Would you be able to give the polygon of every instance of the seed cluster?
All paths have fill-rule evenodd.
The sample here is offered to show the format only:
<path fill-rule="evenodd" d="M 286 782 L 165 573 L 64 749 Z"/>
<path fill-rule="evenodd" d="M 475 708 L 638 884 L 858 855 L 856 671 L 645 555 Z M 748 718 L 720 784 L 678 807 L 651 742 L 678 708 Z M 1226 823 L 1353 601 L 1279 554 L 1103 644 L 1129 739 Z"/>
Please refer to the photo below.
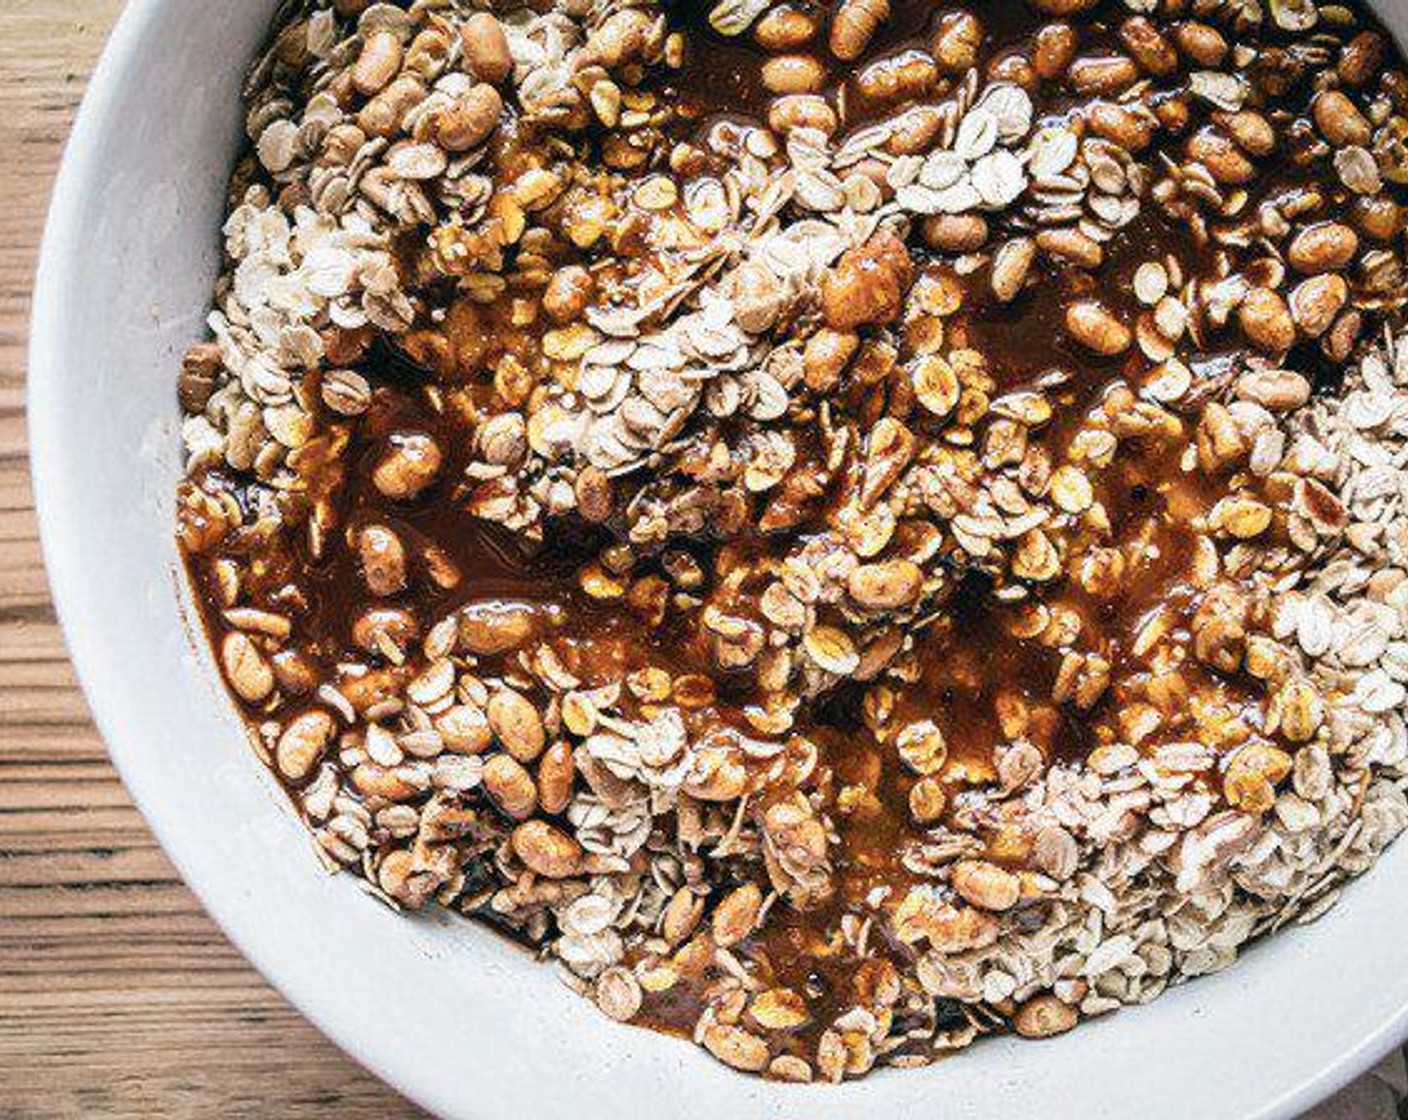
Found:
<path fill-rule="evenodd" d="M 179 533 L 224 675 L 327 858 L 400 909 L 439 903 L 488 920 L 542 949 L 611 1017 L 686 1033 L 726 1064 L 779 1079 L 840 1081 L 881 1065 L 920 1065 L 996 1029 L 1041 1038 L 1229 963 L 1246 940 L 1322 909 L 1408 824 L 1408 520 L 1408 346 L 1402 340 L 1408 79 L 1389 40 L 1358 6 L 1297 0 L 1029 0 L 936 6 L 923 0 L 482 3 L 313 0 L 292 7 L 250 75 L 247 155 L 236 172 L 209 340 L 191 348 L 178 381 L 188 461 Z"/>

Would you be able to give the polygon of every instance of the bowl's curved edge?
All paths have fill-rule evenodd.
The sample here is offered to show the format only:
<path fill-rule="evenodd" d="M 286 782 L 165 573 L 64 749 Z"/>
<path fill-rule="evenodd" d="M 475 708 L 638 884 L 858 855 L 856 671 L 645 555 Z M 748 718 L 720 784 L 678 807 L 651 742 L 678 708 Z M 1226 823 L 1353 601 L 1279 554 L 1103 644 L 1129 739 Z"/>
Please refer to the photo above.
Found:
<path fill-rule="evenodd" d="M 314 987 L 282 962 L 272 941 L 265 940 L 234 897 L 225 897 L 217 882 L 192 876 L 181 844 L 176 841 L 160 800 L 147 790 L 140 771 L 126 764 L 122 727 L 105 696 L 104 650 L 74 621 L 83 615 L 84 583 L 77 550 L 69 547 L 65 512 L 74 508 L 78 489 L 55 451 L 65 434 L 52 390 L 58 376 L 60 315 L 64 292 L 80 279 L 75 231 L 80 230 L 84 192 L 97 184 L 99 171 L 90 156 L 94 139 L 112 122 L 115 85 L 128 59 L 155 30 L 162 17 L 162 0 L 132 0 L 120 16 L 90 80 L 72 128 L 53 187 L 33 285 L 26 385 L 26 415 L 30 447 L 30 472 L 43 557 L 58 621 L 90 712 L 119 776 L 166 854 L 214 922 L 258 972 L 343 1053 L 416 1104 L 439 1116 L 461 1115 L 456 1102 L 416 1083 L 375 1049 L 369 1051 L 349 1028 L 322 1014 Z"/>
<path fill-rule="evenodd" d="M 94 73 L 70 137 L 54 189 L 33 292 L 27 394 L 33 488 L 44 556 L 59 622 L 95 722 L 125 784 L 162 847 L 218 926 L 267 980 L 340 1049 L 417 1104 L 442 1116 L 466 1116 L 461 1098 L 422 1083 L 386 1049 L 365 1046 L 350 1026 L 325 1013 L 316 980 L 302 976 L 282 958 L 274 938 L 265 936 L 240 899 L 214 879 L 190 875 L 190 862 L 161 800 L 136 766 L 131 766 L 107 668 L 110 652 L 79 624 L 89 600 L 80 555 L 72 546 L 72 521 L 81 491 L 57 450 L 66 436 L 54 393 L 61 361 L 61 306 L 68 286 L 82 282 L 78 241 L 86 192 L 96 189 L 100 173 L 91 156 L 96 138 L 113 123 L 113 103 L 123 69 L 161 21 L 164 0 L 133 0 L 123 14 Z M 1371 1068 L 1408 1035 L 1407 1002 L 1334 1059 L 1249 1115 L 1246 1120 L 1291 1120 Z"/>

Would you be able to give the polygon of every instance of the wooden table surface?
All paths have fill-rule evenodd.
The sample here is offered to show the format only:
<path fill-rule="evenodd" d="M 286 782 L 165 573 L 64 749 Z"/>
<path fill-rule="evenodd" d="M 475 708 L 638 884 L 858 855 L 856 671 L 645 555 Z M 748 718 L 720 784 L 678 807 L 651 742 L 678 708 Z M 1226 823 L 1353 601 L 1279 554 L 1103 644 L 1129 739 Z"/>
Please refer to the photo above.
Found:
<path fill-rule="evenodd" d="M 42 567 L 28 479 L 23 407 L 29 290 L 45 207 L 62 144 L 91 67 L 122 5 L 121 0 L 0 0 L 5 19 L 0 31 L 0 1119 L 134 1117 L 393 1120 L 424 1115 L 350 1062 L 261 980 L 210 921 L 157 847 L 108 761 L 68 664 Z"/>

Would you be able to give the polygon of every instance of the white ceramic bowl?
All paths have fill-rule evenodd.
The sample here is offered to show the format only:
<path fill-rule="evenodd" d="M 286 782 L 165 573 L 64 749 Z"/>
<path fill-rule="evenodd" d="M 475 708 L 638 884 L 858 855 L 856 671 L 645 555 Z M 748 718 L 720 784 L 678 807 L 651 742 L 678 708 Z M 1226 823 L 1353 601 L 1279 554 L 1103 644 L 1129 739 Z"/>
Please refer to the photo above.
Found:
<path fill-rule="evenodd" d="M 73 657 L 113 758 L 160 841 L 216 920 L 263 974 L 345 1050 L 419 1103 L 447 1117 L 607 1120 L 620 1117 L 752 1116 L 822 1120 L 936 1111 L 948 1120 L 1000 1116 L 1069 1120 L 1132 1116 L 1153 1120 L 1292 1117 L 1363 1070 L 1408 1034 L 1408 842 L 1400 843 L 1325 921 L 1261 944 L 1233 969 L 1049 1042 L 992 1041 L 926 1071 L 886 1073 L 840 1088 L 774 1086 L 731 1073 L 685 1043 L 610 1023 L 560 985 L 551 972 L 484 930 L 449 920 L 397 918 L 359 891 L 350 878 L 326 878 L 282 794 L 254 760 L 206 650 L 188 636 L 188 599 L 173 545 L 173 488 L 180 472 L 174 382 L 181 351 L 199 335 L 213 277 L 226 178 L 238 140 L 240 82 L 276 0 L 132 0 L 92 83 L 57 186 L 34 302 L 30 403 L 35 483 L 51 581 Z M 1408 0 L 1392 0 L 1379 8 L 1398 32 L 1408 31 Z"/>

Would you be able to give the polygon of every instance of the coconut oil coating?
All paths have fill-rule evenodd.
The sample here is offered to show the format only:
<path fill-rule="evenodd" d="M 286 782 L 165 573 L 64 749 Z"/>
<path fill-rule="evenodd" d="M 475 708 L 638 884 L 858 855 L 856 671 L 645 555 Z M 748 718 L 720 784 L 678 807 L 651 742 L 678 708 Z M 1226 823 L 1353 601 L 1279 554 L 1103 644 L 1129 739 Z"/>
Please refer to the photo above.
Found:
<path fill-rule="evenodd" d="M 346 337 L 338 363 L 363 375 L 373 388 L 369 408 L 353 417 L 322 408 L 317 437 L 300 453 L 301 490 L 283 498 L 277 514 L 210 547 L 188 547 L 206 531 L 194 514 L 183 524 L 189 567 L 212 636 L 230 629 L 220 589 L 224 561 L 246 564 L 250 605 L 292 618 L 295 642 L 274 666 L 289 693 L 309 695 L 325 680 L 350 685 L 343 667 L 372 658 L 380 667 L 357 683 L 391 692 L 419 666 L 383 655 L 380 634 L 420 634 L 458 607 L 496 636 L 480 654 L 490 667 L 530 637 L 551 640 L 587 683 L 649 668 L 708 681 L 708 696 L 691 715 L 692 728 L 749 726 L 742 713 L 760 700 L 754 680 L 720 669 L 687 609 L 674 609 L 663 593 L 635 598 L 592 594 L 592 581 L 611 581 L 620 521 L 592 524 L 576 515 L 548 521 L 539 540 L 517 536 L 467 511 L 466 468 L 477 433 L 505 390 L 493 373 L 508 354 L 527 371 L 542 367 L 541 334 L 514 293 L 472 304 L 439 282 L 423 289 L 420 323 L 410 337 Z M 917 635 L 911 669 L 881 692 L 852 683 L 808 700 L 789 735 L 817 752 L 806 789 L 836 822 L 833 890 L 807 908 L 778 899 L 764 922 L 738 946 L 763 985 L 803 993 L 810 1012 L 793 1039 L 797 1055 L 816 1050 L 811 1024 L 828 1024 L 884 977 L 876 960 L 912 967 L 912 948 L 888 936 L 883 918 L 921 874 L 927 852 L 949 829 L 979 838 L 971 853 L 1016 871 L 1029 867 L 1029 845 L 1003 831 L 1001 819 L 969 816 L 966 795 L 1004 782 L 994 747 L 1017 738 L 1036 747 L 1043 765 L 1080 765 L 1119 738 L 1124 705 L 1158 669 L 1140 649 L 1140 636 L 1156 617 L 1163 629 L 1185 633 L 1200 605 L 1193 526 L 1226 493 L 1221 478 L 1195 468 L 1191 442 L 1135 437 L 1094 484 L 1110 525 L 1104 547 L 1122 552 L 1128 566 L 1117 592 L 1098 596 L 1076 581 L 1061 580 L 1016 600 L 1002 596 L 982 570 L 954 570 L 952 591 Z M 1134 292 L 1134 273 L 1144 262 L 1175 257 L 1188 277 L 1213 276 L 1215 248 L 1152 206 L 1116 235 L 1097 270 L 1060 264 L 1016 302 L 995 300 L 989 271 L 912 239 L 919 272 L 962 290 L 962 308 L 948 324 L 952 339 L 984 355 L 999 394 L 1039 388 L 1055 407 L 1039 438 L 1062 454 L 1091 415 L 1147 381 L 1156 363 L 1136 349 L 1103 359 L 1070 342 L 1062 317 L 1071 300 L 1094 295 L 1130 323 L 1145 312 Z M 707 26 L 707 5 L 679 1 L 669 11 L 687 39 L 681 70 L 648 76 L 646 85 L 680 105 L 674 134 L 684 140 L 723 118 L 744 124 L 766 120 L 770 98 L 759 75 L 767 55 L 746 37 L 723 38 Z M 848 64 L 828 57 L 826 93 L 846 129 L 859 128 L 879 113 L 856 79 L 869 68 L 898 65 L 958 10 L 920 0 L 899 0 L 862 58 Z M 724 564 L 779 551 L 821 525 L 831 496 L 825 495 L 808 520 L 772 534 L 750 523 L 723 539 L 712 533 L 672 544 L 633 572 L 693 565 L 707 586 Z M 1312 189 L 1304 162 L 1310 88 L 1292 73 L 1275 111 L 1286 140 L 1249 189 L 1248 211 L 1262 200 Z M 1023 66 L 1047 20 L 1027 4 L 993 0 L 964 6 L 983 24 L 977 65 Z M 1093 706 L 1053 698 L 1064 655 L 1033 615 L 1064 611 L 1080 621 L 1081 645 L 1108 663 L 1109 688 Z M 724 978 L 713 960 L 681 960 L 682 981 L 647 999 L 640 1021 L 681 1033 L 692 1029 Z M 374 479 L 389 445 L 428 436 L 446 457 L 431 486 L 403 500 L 391 500 Z M 898 763 L 894 743 L 875 735 L 868 704 L 890 705 L 898 724 L 933 724 L 947 756 L 937 783 Z M 367 535 L 383 525 L 403 544 L 412 576 L 386 605 L 367 602 Z M 1070 19 L 1083 54 L 1113 46 L 1124 7 L 1107 2 Z M 1212 337 L 1191 359 L 1198 382 L 1225 386 L 1246 364 L 1242 350 Z M 1190 663 L 1196 687 L 1252 712 L 1259 683 Z M 1063 119 L 1087 99 L 1062 82 L 1033 86 L 1038 118 Z M 653 252 L 650 228 L 641 227 L 616 261 L 582 258 L 590 268 L 629 275 L 631 256 Z M 540 138 L 518 131 L 499 142 L 495 160 L 508 167 Z M 259 499 L 234 472 L 204 479 L 244 504 Z M 1204 731 L 1194 709 L 1144 746 Z M 420 245 L 406 244 L 401 267 L 411 279 L 424 272 Z M 648 479 L 619 478 L 618 511 Z M 1183 139 L 1158 138 L 1141 158 L 1152 163 Z M 732 885 L 768 883 L 763 867 L 745 867 Z M 785 784 L 760 794 L 760 803 L 783 800 L 794 791 Z M 922 794 L 940 806 L 917 819 L 913 805 Z M 1220 248 L 1233 256 L 1252 250 L 1251 239 Z"/>

